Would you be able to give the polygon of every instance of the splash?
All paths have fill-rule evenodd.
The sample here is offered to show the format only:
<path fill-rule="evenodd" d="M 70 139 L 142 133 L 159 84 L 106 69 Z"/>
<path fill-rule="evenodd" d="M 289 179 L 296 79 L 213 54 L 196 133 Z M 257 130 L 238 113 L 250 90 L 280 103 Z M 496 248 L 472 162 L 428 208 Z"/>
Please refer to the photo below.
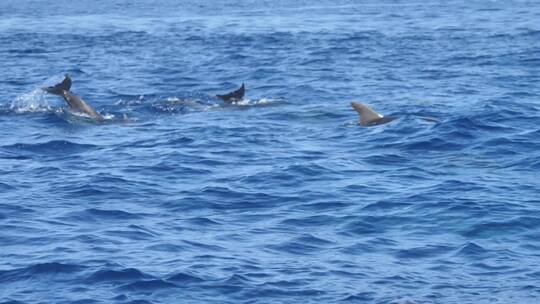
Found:
<path fill-rule="evenodd" d="M 232 102 L 233 105 L 241 106 L 245 106 L 264 105 L 270 105 L 275 103 L 277 101 L 272 99 L 266 98 L 262 98 L 258 100 L 256 100 L 246 99 L 248 98 Z"/>
<path fill-rule="evenodd" d="M 127 100 L 121 99 L 115 103 L 116 105 L 121 106 L 132 106 L 141 105 L 146 101 L 144 95 L 139 95 L 139 97 L 135 99 L 125 99 Z"/>
<path fill-rule="evenodd" d="M 11 102 L 9 109 L 17 113 L 48 112 L 52 111 L 53 109 L 49 104 L 45 97 L 45 92 L 40 89 L 34 89 L 33 91 L 17 96 L 14 101 Z"/>

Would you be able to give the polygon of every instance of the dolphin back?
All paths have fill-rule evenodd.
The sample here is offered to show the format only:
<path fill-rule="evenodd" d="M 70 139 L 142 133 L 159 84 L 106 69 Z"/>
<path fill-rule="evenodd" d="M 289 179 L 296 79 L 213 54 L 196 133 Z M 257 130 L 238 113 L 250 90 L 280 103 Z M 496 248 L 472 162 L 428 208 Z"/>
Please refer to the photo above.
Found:
<path fill-rule="evenodd" d="M 221 95 L 215 95 L 219 98 L 225 101 L 226 102 L 230 102 L 237 101 L 243 99 L 243 98 L 245 94 L 245 86 L 243 82 L 241 86 L 239 89 L 238 89 L 234 91 L 227 94 Z"/>
<path fill-rule="evenodd" d="M 94 109 L 89 105 L 80 97 L 68 91 L 64 91 L 64 95 L 63 96 L 65 100 L 68 104 L 71 111 L 76 112 L 83 113 L 94 119 L 103 120 L 103 117 Z"/>
<path fill-rule="evenodd" d="M 71 78 L 66 73 L 64 80 L 56 85 L 43 88 L 42 89 L 47 92 L 53 94 L 63 96 L 63 92 L 65 91 L 69 91 L 71 87 L 71 82 L 72 84 Z"/>

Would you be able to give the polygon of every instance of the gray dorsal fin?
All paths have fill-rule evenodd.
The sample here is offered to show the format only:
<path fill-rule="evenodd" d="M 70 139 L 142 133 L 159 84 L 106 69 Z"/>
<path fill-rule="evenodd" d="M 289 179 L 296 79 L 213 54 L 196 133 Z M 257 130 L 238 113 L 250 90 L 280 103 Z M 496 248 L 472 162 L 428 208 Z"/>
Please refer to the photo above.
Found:
<path fill-rule="evenodd" d="M 59 95 L 63 95 L 64 90 L 65 91 L 69 91 L 71 87 L 72 82 L 70 76 L 67 74 L 65 74 L 65 77 L 63 81 L 53 86 L 42 88 L 45 91 L 52 94 Z"/>
<path fill-rule="evenodd" d="M 360 121 L 361 125 L 367 125 L 375 121 L 384 117 L 384 116 L 379 113 L 378 113 L 366 105 L 358 102 L 352 102 L 351 105 L 359 114 L 360 116 Z"/>
<path fill-rule="evenodd" d="M 221 95 L 215 95 L 219 98 L 227 102 L 231 102 L 236 101 L 243 99 L 243 98 L 245 94 L 245 86 L 243 82 L 241 86 L 239 89 L 238 89 L 234 91 L 227 94 Z"/>

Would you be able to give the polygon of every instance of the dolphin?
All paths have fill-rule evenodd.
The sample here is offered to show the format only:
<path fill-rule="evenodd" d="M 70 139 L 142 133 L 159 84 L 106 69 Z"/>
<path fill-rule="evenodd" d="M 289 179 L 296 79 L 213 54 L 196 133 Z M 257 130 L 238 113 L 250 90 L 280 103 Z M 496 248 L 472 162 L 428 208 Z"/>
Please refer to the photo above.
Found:
<path fill-rule="evenodd" d="M 72 81 L 69 75 L 65 73 L 65 77 L 63 81 L 53 86 L 42 88 L 42 90 L 52 94 L 62 96 L 67 103 L 71 111 L 85 114 L 94 119 L 103 120 L 102 116 L 90 106 L 81 98 L 70 91 Z"/>
<path fill-rule="evenodd" d="M 375 111 L 368 106 L 364 104 L 357 102 L 351 102 L 351 106 L 357 111 L 360 116 L 360 125 L 365 126 L 371 126 L 383 124 L 390 122 L 398 118 L 394 116 L 389 116 L 387 117 Z"/>
<path fill-rule="evenodd" d="M 242 100 L 245 94 L 245 86 L 243 82 L 241 86 L 239 89 L 238 89 L 232 92 L 222 95 L 216 95 L 216 97 L 217 97 L 228 103 L 232 103 L 233 102 Z"/>

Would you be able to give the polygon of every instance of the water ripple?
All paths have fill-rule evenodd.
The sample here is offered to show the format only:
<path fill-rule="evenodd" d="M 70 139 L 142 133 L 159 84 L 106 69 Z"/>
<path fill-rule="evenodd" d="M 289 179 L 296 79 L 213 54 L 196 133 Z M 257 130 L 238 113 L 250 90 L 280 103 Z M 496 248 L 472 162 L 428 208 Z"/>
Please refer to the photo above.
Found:
<path fill-rule="evenodd" d="M 0 137 L 0 303 L 188 303 L 537 303 L 540 297 L 538 264 L 540 221 L 537 214 L 539 199 L 540 135 L 538 19 L 540 7 L 535 1 L 484 2 L 356 2 L 347 0 L 307 2 L 236 0 L 221 3 L 206 1 L 137 1 L 49 2 L 4 0 L 0 8 Z M 103 122 L 95 122 L 70 112 L 64 100 L 39 89 L 60 82 L 65 72 L 74 79 L 71 90 L 108 118 Z M 349 105 L 357 99 L 385 115 L 400 117 L 388 124 L 366 128 L 358 125 L 358 115 Z M 246 84 L 246 99 L 229 104 L 216 97 L 241 85 Z"/>

